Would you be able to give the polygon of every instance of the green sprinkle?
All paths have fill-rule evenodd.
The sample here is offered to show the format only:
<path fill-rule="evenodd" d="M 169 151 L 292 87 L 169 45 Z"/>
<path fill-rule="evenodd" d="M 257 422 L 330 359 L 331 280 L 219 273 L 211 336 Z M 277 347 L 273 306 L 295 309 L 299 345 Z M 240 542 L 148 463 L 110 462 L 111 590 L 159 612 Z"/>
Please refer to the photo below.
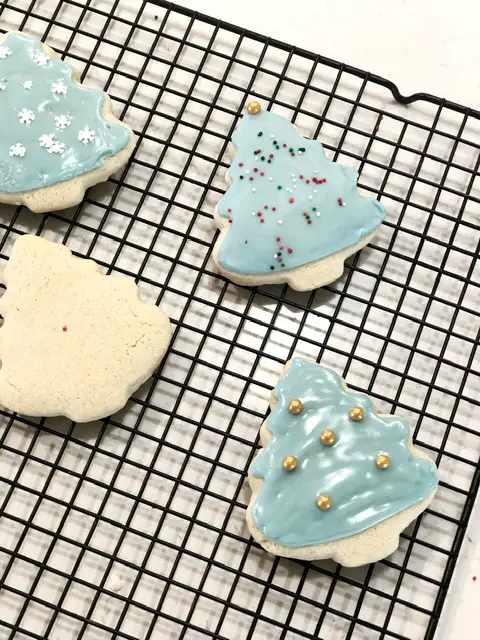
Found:
<path fill-rule="evenodd" d="M 280 148 L 280 146 L 278 145 L 276 145 L 276 149 L 279 150 Z"/>
<path fill-rule="evenodd" d="M 277 185 L 277 189 L 280 190 L 282 189 L 282 186 L 279 185 L 278 187 Z"/>
<path fill-rule="evenodd" d="M 289 152 L 293 152 L 294 151 L 292 147 L 291 149 L 290 147 Z"/>
<path fill-rule="evenodd" d="M 315 212 L 317 210 L 316 207 L 313 207 L 312 210 L 313 211 Z"/>
<path fill-rule="evenodd" d="M 277 145 L 278 144 L 276 140 L 274 140 L 273 143 L 275 145 Z"/>
<path fill-rule="evenodd" d="M 265 160 L 265 156 L 261 156 L 261 160 L 264 161 Z"/>
<path fill-rule="evenodd" d="M 271 159 L 269 159 L 268 158 L 267 163 L 271 163 Z"/>
<path fill-rule="evenodd" d="M 240 176 L 240 180 L 243 180 L 244 178 L 244 176 Z"/>
<path fill-rule="evenodd" d="M 274 266 L 270 266 L 270 269 L 273 270 L 274 270 Z"/>
<path fill-rule="evenodd" d="M 285 264 L 283 263 L 280 265 L 283 267 L 285 267 Z"/>
<path fill-rule="evenodd" d="M 261 137 L 263 134 L 263 132 L 259 132 L 258 135 L 258 137 Z"/>
<path fill-rule="evenodd" d="M 308 216 L 307 214 L 306 219 L 309 220 L 310 218 L 309 214 Z"/>

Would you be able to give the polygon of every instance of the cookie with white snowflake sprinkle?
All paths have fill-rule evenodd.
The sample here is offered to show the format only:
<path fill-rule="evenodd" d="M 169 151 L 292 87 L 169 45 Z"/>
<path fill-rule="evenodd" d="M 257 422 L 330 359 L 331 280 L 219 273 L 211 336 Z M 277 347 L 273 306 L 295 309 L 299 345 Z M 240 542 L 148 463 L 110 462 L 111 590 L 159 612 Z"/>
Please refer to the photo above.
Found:
<path fill-rule="evenodd" d="M 169 344 L 171 333 L 168 317 L 157 305 L 141 302 L 134 280 L 119 276 L 104 276 L 94 261 L 74 257 L 66 246 L 33 235 L 23 235 L 16 241 L 2 277 L 8 289 L 0 301 L 0 312 L 4 319 L 0 332 L 0 404 L 13 411 L 31 416 L 66 416 L 77 422 L 87 422 L 113 414 L 124 406 L 133 392 L 150 377 L 161 361 Z"/>
<path fill-rule="evenodd" d="M 2 126 L 0 132 L 0 202 L 11 204 L 23 204 L 38 212 L 61 209 L 80 203 L 88 187 L 105 180 L 126 163 L 134 148 L 134 136 L 130 127 L 116 119 L 112 112 L 110 97 L 102 91 L 83 86 L 77 73 L 71 65 L 61 60 L 58 54 L 42 42 L 17 32 L 0 36 L 0 111 L 2 115 Z"/>
<path fill-rule="evenodd" d="M 328 284 L 342 275 L 346 258 L 358 251 L 370 241 L 386 214 L 382 205 L 375 199 L 360 195 L 357 189 L 358 174 L 352 169 L 328 160 L 319 141 L 304 138 L 297 134 L 295 126 L 282 116 L 263 110 L 257 101 L 247 104 L 247 111 L 232 139 L 237 152 L 233 163 L 227 173 L 228 190 L 217 207 L 215 219 L 221 232 L 212 255 L 220 273 L 236 283 L 244 285 L 254 285 L 286 283 L 298 290 L 309 290 Z"/>

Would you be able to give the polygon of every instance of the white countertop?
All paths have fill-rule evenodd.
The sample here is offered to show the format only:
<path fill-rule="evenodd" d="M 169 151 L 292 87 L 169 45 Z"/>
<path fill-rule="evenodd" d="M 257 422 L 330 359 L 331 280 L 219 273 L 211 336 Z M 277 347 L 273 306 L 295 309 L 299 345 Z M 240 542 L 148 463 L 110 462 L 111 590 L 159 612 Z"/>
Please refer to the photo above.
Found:
<path fill-rule="evenodd" d="M 241 4 L 220 0 L 180 0 L 182 5 L 286 42 L 386 77 L 396 83 L 401 93 L 428 92 L 476 108 L 480 108 L 480 50 L 477 37 L 480 32 L 480 4 L 466 0 L 458 0 L 453 4 L 442 1 L 420 0 L 362 0 L 334 0 L 329 2 L 308 0 L 295 0 L 290 11 L 278 8 L 280 3 L 269 0 L 242 0 Z M 452 640 L 477 637 L 480 618 L 478 603 L 480 591 L 480 509 L 478 505 L 473 513 L 436 636 L 437 640 Z"/>

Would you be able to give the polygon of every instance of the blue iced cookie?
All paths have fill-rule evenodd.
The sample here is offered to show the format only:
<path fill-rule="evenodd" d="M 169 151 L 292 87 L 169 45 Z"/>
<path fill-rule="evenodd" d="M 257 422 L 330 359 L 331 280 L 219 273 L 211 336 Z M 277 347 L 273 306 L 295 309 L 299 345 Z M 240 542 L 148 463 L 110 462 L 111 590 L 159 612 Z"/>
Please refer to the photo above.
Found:
<path fill-rule="evenodd" d="M 310 290 L 329 283 L 343 274 L 344 260 L 367 244 L 385 217 L 385 210 L 377 200 L 359 195 L 357 188 L 358 175 L 355 170 L 330 161 L 326 157 L 320 142 L 299 137 L 293 124 L 281 116 L 261 109 L 260 103 L 254 101 L 247 104 L 247 111 L 232 138 L 237 153 L 227 175 L 230 186 L 217 207 L 216 220 L 221 232 L 214 251 L 214 259 L 220 272 L 234 282 L 246 285 L 287 283 L 297 290 Z"/>
<path fill-rule="evenodd" d="M 0 131 L 0 202 L 25 205 L 34 211 L 56 210 L 77 204 L 81 201 L 87 188 L 106 179 L 126 163 L 133 150 L 134 138 L 132 130 L 113 116 L 110 98 L 102 91 L 80 85 L 79 76 L 71 65 L 65 62 L 49 47 L 38 40 L 16 31 L 0 37 L 0 111 L 2 115 Z"/>
<path fill-rule="evenodd" d="M 249 480 L 253 494 L 247 513 L 248 526 L 254 538 L 271 553 L 308 560 L 331 558 L 347 566 L 357 566 L 382 559 L 396 550 L 400 534 L 428 505 L 433 498 L 438 484 L 438 474 L 435 464 L 424 454 L 414 447 L 408 422 L 398 416 L 377 414 L 368 396 L 350 390 L 339 375 L 328 368 L 296 357 L 288 364 L 273 393 L 271 413 L 260 429 L 262 448 L 249 469 Z"/>

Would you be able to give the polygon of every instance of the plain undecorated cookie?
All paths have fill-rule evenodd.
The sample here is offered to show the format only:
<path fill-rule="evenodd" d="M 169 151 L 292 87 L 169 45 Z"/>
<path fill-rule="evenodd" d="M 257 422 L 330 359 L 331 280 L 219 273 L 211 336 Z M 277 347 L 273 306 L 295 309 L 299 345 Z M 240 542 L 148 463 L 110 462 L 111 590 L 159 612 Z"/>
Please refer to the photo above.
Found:
<path fill-rule="evenodd" d="M 151 376 L 166 352 L 171 336 L 170 320 L 158 306 L 140 301 L 135 281 L 119 276 L 103 276 L 95 262 L 74 257 L 66 246 L 26 234 L 16 241 L 3 275 L 7 290 L 0 302 L 0 312 L 5 320 L 0 332 L 0 404 L 13 411 L 30 416 L 66 416 L 77 422 L 87 422 L 113 414 L 124 406 L 134 391 Z"/>

